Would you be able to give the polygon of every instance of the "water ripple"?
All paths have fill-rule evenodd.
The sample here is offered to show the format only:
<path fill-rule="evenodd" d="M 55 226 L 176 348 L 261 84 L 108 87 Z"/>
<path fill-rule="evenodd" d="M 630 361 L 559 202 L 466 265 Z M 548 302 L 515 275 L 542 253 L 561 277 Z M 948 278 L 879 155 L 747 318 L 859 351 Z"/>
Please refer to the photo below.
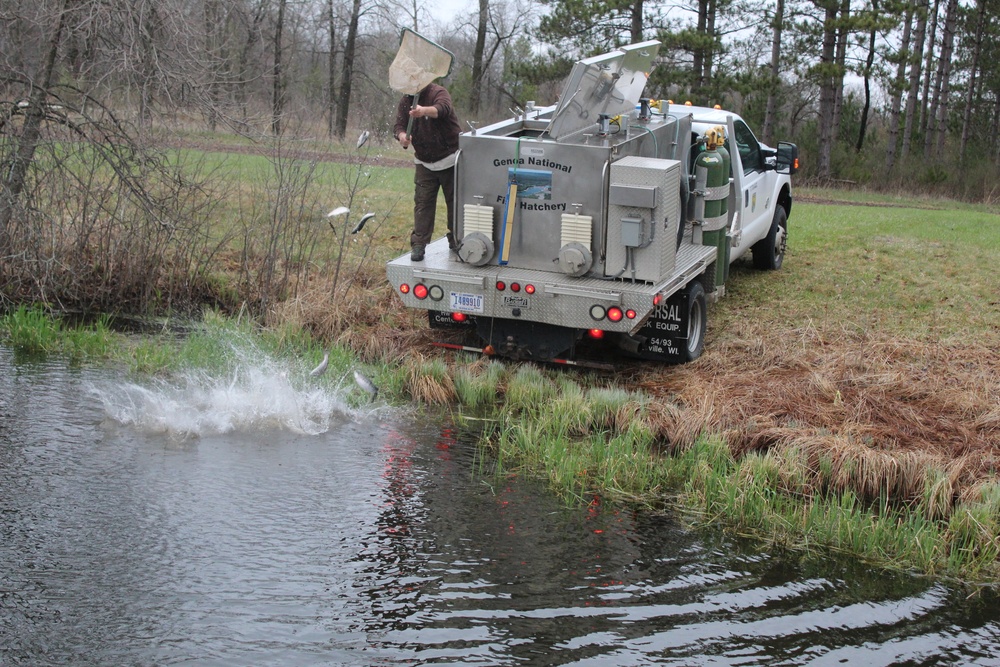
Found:
<path fill-rule="evenodd" d="M 145 384 L 128 381 L 110 371 L 85 371 L 54 363 L 23 363 L 0 347 L 0 664 L 40 665 L 519 665 L 997 665 L 1000 652 L 1000 605 L 991 589 L 972 596 L 962 589 L 834 559 L 802 562 L 729 538 L 689 532 L 671 518 L 593 502 L 586 508 L 567 508 L 534 479 L 494 476 L 467 436 L 441 420 L 348 408 L 342 389 L 288 381 L 293 375 L 274 361 L 214 378 L 196 374 Z"/>

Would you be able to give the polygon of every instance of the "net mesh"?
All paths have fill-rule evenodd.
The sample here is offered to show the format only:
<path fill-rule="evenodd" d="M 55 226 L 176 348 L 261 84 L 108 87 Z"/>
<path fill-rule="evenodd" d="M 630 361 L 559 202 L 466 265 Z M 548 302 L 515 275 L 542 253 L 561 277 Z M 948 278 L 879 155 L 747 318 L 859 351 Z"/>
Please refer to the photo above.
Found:
<path fill-rule="evenodd" d="M 454 55 L 446 49 L 413 31 L 404 29 L 399 49 L 389 69 L 389 82 L 392 89 L 400 93 L 415 94 L 436 79 L 447 75 L 450 71 Z"/>

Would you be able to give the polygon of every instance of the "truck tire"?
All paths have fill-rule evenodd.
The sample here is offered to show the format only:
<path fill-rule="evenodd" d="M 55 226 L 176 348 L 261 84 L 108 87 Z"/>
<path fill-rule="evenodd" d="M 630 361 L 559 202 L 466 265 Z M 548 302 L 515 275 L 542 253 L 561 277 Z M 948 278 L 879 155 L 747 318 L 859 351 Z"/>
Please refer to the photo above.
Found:
<path fill-rule="evenodd" d="M 704 348 L 707 325 L 707 302 L 704 288 L 700 280 L 693 280 L 687 288 L 688 296 L 687 302 L 688 314 L 688 334 L 686 343 L 683 349 L 681 363 L 685 363 L 696 360 L 701 355 Z"/>
<path fill-rule="evenodd" d="M 754 267 L 759 270 L 778 270 L 782 266 L 787 244 L 787 214 L 784 207 L 779 205 L 775 210 L 771 226 L 767 235 L 752 246 L 752 255 Z"/>

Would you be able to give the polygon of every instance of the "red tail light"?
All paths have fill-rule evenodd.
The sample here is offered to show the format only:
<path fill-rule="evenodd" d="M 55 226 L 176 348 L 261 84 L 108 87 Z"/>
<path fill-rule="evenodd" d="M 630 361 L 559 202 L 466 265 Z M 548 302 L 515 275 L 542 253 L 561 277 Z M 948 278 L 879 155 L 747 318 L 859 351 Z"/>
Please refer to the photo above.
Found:
<path fill-rule="evenodd" d="M 607 312 L 607 317 L 610 321 L 615 323 L 619 322 L 623 319 L 624 313 L 620 308 L 616 307 L 610 307 Z"/>
<path fill-rule="evenodd" d="M 421 300 L 425 299 L 428 295 L 428 290 L 427 286 L 421 283 L 414 286 L 413 293 L 416 298 Z"/>

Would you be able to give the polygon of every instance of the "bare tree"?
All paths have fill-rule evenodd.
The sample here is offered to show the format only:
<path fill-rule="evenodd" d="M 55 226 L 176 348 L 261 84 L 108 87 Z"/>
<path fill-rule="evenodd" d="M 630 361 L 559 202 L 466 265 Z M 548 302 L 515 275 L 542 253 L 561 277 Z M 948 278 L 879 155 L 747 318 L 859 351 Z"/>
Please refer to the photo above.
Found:
<path fill-rule="evenodd" d="M 965 99 L 960 147 L 960 161 L 964 162 L 969 139 L 974 99 L 977 87 L 984 30 L 986 22 L 986 0 L 977 0 L 978 8 L 976 13 L 975 30 L 973 44 L 973 50 L 969 67 L 969 81 Z"/>
<path fill-rule="evenodd" d="M 949 107 L 948 98 L 950 91 L 950 82 L 958 6 L 957 0 L 949 0 L 946 9 L 941 51 L 935 76 L 934 91 L 935 100 L 934 105 L 935 111 L 928 125 L 928 131 L 925 137 L 925 156 L 929 157 L 933 149 L 940 158 L 943 152 L 948 111 Z"/>
<path fill-rule="evenodd" d="M 280 136 L 282 131 L 282 118 L 284 111 L 285 100 L 284 85 L 284 73 L 282 63 L 282 56 L 283 50 L 282 39 L 285 21 L 285 11 L 287 4 L 287 0 L 279 0 L 277 17 L 273 40 L 273 65 L 272 76 L 273 80 L 272 111 L 272 133 L 276 136 Z"/>
<path fill-rule="evenodd" d="M 329 48 L 327 61 L 328 73 L 328 94 L 329 95 L 327 133 L 329 137 L 334 137 L 336 110 L 335 96 L 336 86 L 336 38 L 337 34 L 336 27 L 336 8 L 335 0 L 327 0 L 327 19 Z"/>
<path fill-rule="evenodd" d="M 341 138 L 345 137 L 350 108 L 359 25 L 362 12 L 362 0 L 353 0 L 343 57 L 340 91 L 337 107 L 337 115 L 335 131 L 335 136 Z"/>
<path fill-rule="evenodd" d="M 919 134 L 926 139 L 929 125 L 929 118 L 936 115 L 936 108 L 937 96 L 931 99 L 930 94 L 937 35 L 937 31 L 939 16 L 940 0 L 934 0 L 933 7 L 929 16 L 931 22 L 930 31 L 926 45 L 926 50 L 924 66 L 920 112 Z"/>
<path fill-rule="evenodd" d="M 905 84 L 906 66 L 910 59 L 910 52 L 911 30 L 915 5 L 911 2 L 906 2 L 903 21 L 903 30 L 897 55 L 898 60 L 896 71 L 891 90 L 891 97 L 886 154 L 886 170 L 892 170 L 895 164 L 898 143 L 902 100 Z"/>
<path fill-rule="evenodd" d="M 917 0 L 916 15 L 917 19 L 915 43 L 909 61 L 909 84 L 904 115 L 904 123 L 903 138 L 900 152 L 901 158 L 906 158 L 909 153 L 914 126 L 916 123 L 918 96 L 921 77 L 921 66 L 923 59 L 923 51 L 927 25 L 929 0 Z"/>
<path fill-rule="evenodd" d="M 837 29 L 837 19 L 840 0 L 822 0 L 818 3 L 824 11 L 822 49 L 817 72 L 820 78 L 819 111 L 819 139 L 817 164 L 819 176 L 829 178 L 831 174 L 833 145 L 836 135 L 834 127 L 838 77 L 836 61 Z"/>
<path fill-rule="evenodd" d="M 9 227 L 15 213 L 21 206 L 21 196 L 25 188 L 27 177 L 42 135 L 43 124 L 47 116 L 49 91 L 54 83 L 58 52 L 67 22 L 73 9 L 74 0 L 63 0 L 53 18 L 44 58 L 40 65 L 38 78 L 33 82 L 27 81 L 29 92 L 26 102 L 17 102 L 17 110 L 23 112 L 24 120 L 19 136 L 15 138 L 9 156 L 5 156 L 0 184 L 0 254 L 5 255 L 9 249 Z"/>
<path fill-rule="evenodd" d="M 490 0 L 479 0 L 478 20 L 473 58 L 472 77 L 472 86 L 470 94 L 470 112 L 474 115 L 479 113 L 484 72 L 484 55 L 489 18 L 490 6 Z"/>
<path fill-rule="evenodd" d="M 765 111 L 765 117 L 762 130 L 762 136 L 765 143 L 773 144 L 775 132 L 775 120 L 778 92 L 780 88 L 780 71 L 782 36 L 785 7 L 785 0 L 776 0 L 776 5 L 771 23 L 772 34 L 769 70 L 770 80 L 767 86 L 767 99 Z"/>

